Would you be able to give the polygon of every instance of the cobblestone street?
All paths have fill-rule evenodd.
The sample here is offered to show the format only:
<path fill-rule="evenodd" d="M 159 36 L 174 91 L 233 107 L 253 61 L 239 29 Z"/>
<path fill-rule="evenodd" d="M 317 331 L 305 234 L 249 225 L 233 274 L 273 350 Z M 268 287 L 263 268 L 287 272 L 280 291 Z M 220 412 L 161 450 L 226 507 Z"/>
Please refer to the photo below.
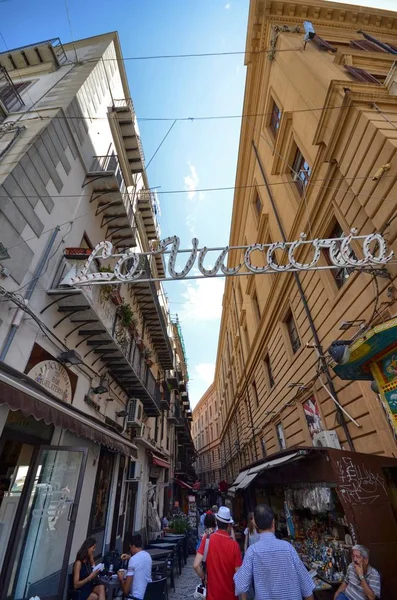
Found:
<path fill-rule="evenodd" d="M 196 587 L 199 582 L 199 580 L 194 571 L 193 566 L 194 556 L 189 556 L 186 566 L 184 566 L 181 576 L 175 580 L 175 592 L 169 588 L 169 600 L 183 600 L 192 599 Z"/>

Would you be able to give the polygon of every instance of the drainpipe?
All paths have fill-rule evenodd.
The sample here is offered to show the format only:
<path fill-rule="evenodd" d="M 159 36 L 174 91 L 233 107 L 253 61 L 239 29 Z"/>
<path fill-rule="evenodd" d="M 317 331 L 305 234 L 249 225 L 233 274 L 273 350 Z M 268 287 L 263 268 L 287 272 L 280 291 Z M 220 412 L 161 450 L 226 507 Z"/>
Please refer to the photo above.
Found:
<path fill-rule="evenodd" d="M 337 394 L 331 376 L 329 369 L 311 313 L 307 301 L 299 276 L 298 272 L 294 271 L 293 274 L 309 324 L 313 337 L 318 356 L 321 362 L 322 368 L 327 380 L 328 387 L 332 395 L 337 399 Z M 277 207 L 261 161 L 254 140 L 252 144 L 255 154 L 263 179 L 280 231 L 284 243 L 287 242 L 285 231 L 278 213 Z M 339 422 L 345 434 L 349 447 L 350 451 L 355 451 L 354 444 L 346 423 L 343 412 L 336 404 Z"/>
<path fill-rule="evenodd" d="M 32 296 L 38 281 L 42 274 L 49 255 L 54 244 L 57 235 L 60 230 L 60 226 L 57 226 L 52 233 L 42 256 L 35 270 L 34 275 L 29 285 L 24 297 L 24 302 L 27 306 Z M 0 356 L 0 361 L 4 361 L 22 320 L 24 313 L 23 309 L 19 308 L 16 312 L 10 329 L 5 339 Z"/>

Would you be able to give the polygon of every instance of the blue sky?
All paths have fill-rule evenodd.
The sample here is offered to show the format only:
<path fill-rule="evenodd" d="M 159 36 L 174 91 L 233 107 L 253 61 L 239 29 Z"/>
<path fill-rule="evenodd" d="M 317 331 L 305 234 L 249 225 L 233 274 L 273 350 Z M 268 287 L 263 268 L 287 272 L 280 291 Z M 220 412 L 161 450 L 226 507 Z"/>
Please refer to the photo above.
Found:
<path fill-rule="evenodd" d="M 169 54 L 240 51 L 244 50 L 249 0 L 114 0 L 68 0 L 71 30 L 69 25 L 64 0 L 11 0 L 1 3 L 0 30 L 9 49 L 57 36 L 64 42 L 114 30 L 118 30 L 124 57 Z M 241 113 L 245 78 L 243 55 L 233 56 L 161 60 L 125 61 L 131 93 L 138 117 L 190 117 L 208 115 L 237 115 Z M 240 126 L 240 119 L 233 120 L 177 122 L 148 170 L 150 185 L 161 191 L 230 186 L 234 185 Z M 196 403 L 212 381 L 217 344 L 224 280 L 172 282 L 165 285 L 172 315 L 178 314 L 182 325 L 190 373 L 189 389 L 192 405 Z M 187 191 L 182 194 L 160 194 L 162 237 L 175 234 L 180 236 L 183 247 L 190 247 L 191 236 L 196 235 L 203 245 L 214 246 L 226 245 L 228 241 L 233 191 L 197 193 Z M 172 122 L 139 121 L 146 160 L 150 159 Z M 5 49 L 0 37 L 0 49 Z"/>
<path fill-rule="evenodd" d="M 64 0 L 0 0 L 0 30 L 9 49 L 57 36 L 64 42 L 115 30 L 119 32 L 124 57 L 171 54 L 244 51 L 249 0 L 81 0 L 67 0 L 70 17 L 69 25 Z M 183 247 L 188 247 L 194 234 L 204 246 L 222 246 L 228 243 L 233 191 L 197 193 L 188 190 L 234 185 L 240 126 L 240 119 L 222 120 L 177 122 L 148 170 L 150 185 L 162 192 L 187 189 L 185 194 L 160 194 L 162 236 L 179 235 Z M 241 114 L 245 79 L 243 55 L 232 56 L 158 60 L 125 61 L 132 98 L 139 118 L 164 117 L 170 118 L 215 115 L 236 115 Z M 217 345 L 224 281 L 219 279 L 184 282 L 172 282 L 165 285 L 172 315 L 178 313 L 183 329 L 190 374 L 189 392 L 192 404 L 196 404 L 212 381 Z M 150 159 L 172 122 L 139 121 L 146 159 Z M 395 0 L 372 1 L 360 0 L 351 3 L 392 10 Z M 5 49 L 0 37 L 0 49 Z"/>

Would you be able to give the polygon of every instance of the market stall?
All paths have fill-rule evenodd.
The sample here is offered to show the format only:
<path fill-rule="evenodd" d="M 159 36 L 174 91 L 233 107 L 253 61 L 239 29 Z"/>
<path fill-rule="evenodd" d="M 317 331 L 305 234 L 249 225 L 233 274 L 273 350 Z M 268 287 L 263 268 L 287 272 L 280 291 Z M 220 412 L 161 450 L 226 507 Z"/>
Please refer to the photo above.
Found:
<path fill-rule="evenodd" d="M 331 598 L 335 590 L 343 579 L 350 560 L 350 552 L 353 544 L 360 543 L 368 547 L 371 554 L 371 564 L 381 572 L 384 592 L 382 598 L 393 599 L 397 583 L 397 522 L 397 503 L 396 499 L 397 459 L 331 449 L 303 448 L 282 452 L 267 460 L 255 464 L 240 474 L 229 491 L 237 506 L 239 497 L 243 496 L 246 511 L 253 510 L 257 504 L 265 503 L 271 506 L 275 513 L 277 535 L 292 542 L 314 578 L 319 598 Z"/>

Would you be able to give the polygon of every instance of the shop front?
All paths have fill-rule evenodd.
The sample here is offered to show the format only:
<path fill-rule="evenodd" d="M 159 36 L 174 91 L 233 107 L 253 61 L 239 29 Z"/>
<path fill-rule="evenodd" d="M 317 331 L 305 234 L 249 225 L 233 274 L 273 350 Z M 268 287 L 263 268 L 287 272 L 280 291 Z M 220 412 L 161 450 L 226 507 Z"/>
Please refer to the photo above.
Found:
<path fill-rule="evenodd" d="M 62 599 L 67 574 L 77 548 L 89 532 L 99 536 L 100 550 L 104 544 L 104 532 L 109 520 L 109 507 L 110 489 L 116 453 L 133 456 L 137 449 L 132 443 L 105 427 L 103 423 L 86 415 L 44 389 L 40 383 L 2 363 L 0 370 L 0 597 L 18 599 L 38 596 L 43 600 Z"/>
<path fill-rule="evenodd" d="M 265 503 L 271 506 L 275 513 L 277 535 L 292 542 L 315 579 L 318 594 L 325 598 L 332 598 L 337 587 L 343 579 L 350 560 L 351 546 L 359 542 L 370 549 L 370 563 L 381 572 L 383 590 L 382 599 L 393 600 L 397 586 L 396 558 L 397 554 L 397 459 L 331 449 L 303 448 L 280 453 L 267 460 L 253 465 L 239 475 L 229 492 L 233 496 L 234 510 L 237 515 L 242 506 L 249 512 L 258 504 Z"/>

